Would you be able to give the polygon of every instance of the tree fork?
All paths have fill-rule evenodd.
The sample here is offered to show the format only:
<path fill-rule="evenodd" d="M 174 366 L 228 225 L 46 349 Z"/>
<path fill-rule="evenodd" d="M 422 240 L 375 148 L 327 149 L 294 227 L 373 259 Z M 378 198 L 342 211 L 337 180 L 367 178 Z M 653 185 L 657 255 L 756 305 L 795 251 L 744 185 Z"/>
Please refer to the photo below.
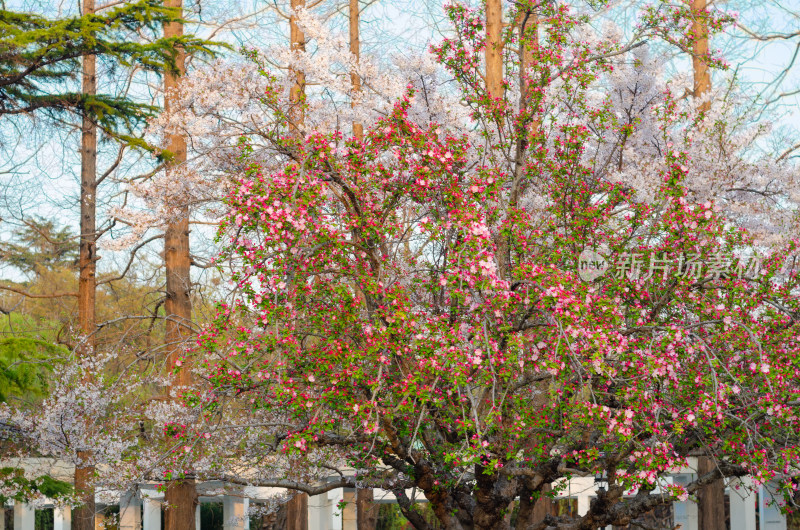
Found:
<path fill-rule="evenodd" d="M 166 315 L 165 343 L 169 346 L 167 364 L 171 368 L 182 354 L 184 341 L 190 336 L 191 309 L 191 294 L 189 234 L 189 205 L 181 205 L 178 209 L 177 218 L 168 223 L 165 232 L 165 244 L 166 298 L 164 306 Z M 165 518 L 165 530 L 195 530 L 195 508 L 197 501 L 196 483 L 192 477 L 169 481 L 165 495 L 167 507 Z M 172 103 L 173 92 L 177 89 L 180 77 L 185 71 L 185 50 L 178 48 L 175 62 L 176 72 L 166 72 L 164 78 L 164 105 L 167 113 Z M 168 149 L 172 156 L 166 168 L 167 173 L 186 161 L 186 141 L 180 134 L 169 135 Z M 164 38 L 179 37 L 183 35 L 183 24 L 177 20 L 164 24 Z M 185 364 L 173 381 L 176 386 L 185 386 L 191 384 L 191 372 Z M 166 0 L 165 5 L 176 10 L 176 18 L 182 17 L 182 0 Z"/>

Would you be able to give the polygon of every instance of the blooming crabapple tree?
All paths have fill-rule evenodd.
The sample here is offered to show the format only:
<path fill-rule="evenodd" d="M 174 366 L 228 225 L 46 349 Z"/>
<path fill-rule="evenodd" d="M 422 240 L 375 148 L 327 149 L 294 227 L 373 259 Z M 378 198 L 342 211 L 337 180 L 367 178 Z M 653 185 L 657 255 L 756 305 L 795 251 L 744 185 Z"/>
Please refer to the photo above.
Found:
<path fill-rule="evenodd" d="M 720 477 L 753 476 L 757 483 L 778 479 L 790 490 L 798 459 L 797 274 L 783 267 L 783 256 L 796 251 L 792 240 L 772 249 L 741 226 L 751 215 L 725 216 L 723 193 L 698 201 L 697 183 L 719 167 L 693 147 L 692 117 L 668 91 L 655 92 L 637 111 L 648 119 L 630 119 L 602 87 L 613 74 L 614 60 L 634 47 L 583 38 L 580 21 L 564 6 L 521 6 L 535 12 L 543 38 L 507 31 L 505 97 L 492 99 L 485 91 L 479 63 L 485 45 L 481 13 L 456 5 L 447 7 L 456 31 L 432 50 L 459 87 L 458 97 L 472 112 L 465 122 L 420 121 L 428 93 L 411 85 L 386 116 L 369 121 L 363 142 L 334 130 L 310 130 L 300 139 L 275 129 L 270 141 L 285 163 L 275 168 L 243 141 L 241 162 L 248 167 L 230 189 L 228 214 L 222 228 L 239 293 L 197 343 L 210 386 L 186 398 L 204 410 L 203 428 L 176 430 L 201 463 L 195 470 L 234 482 L 285 487 L 314 494 L 340 486 L 377 487 L 392 492 L 416 529 L 430 526 L 416 510 L 409 490 L 423 493 L 444 529 L 508 528 L 513 503 L 518 500 L 516 528 L 589 528 L 627 524 L 658 505 L 685 498 Z M 599 474 L 609 481 L 584 514 L 534 518 L 533 505 L 550 484 L 557 491 L 568 477 Z M 695 456 L 710 456 L 717 466 L 683 488 L 665 479 Z M 597 277 L 581 280 L 579 255 L 596 248 L 612 268 Z M 281 82 L 265 75 L 267 107 L 281 107 Z M 615 180 L 632 162 L 641 166 L 643 187 Z M 765 254 L 760 267 L 734 257 L 755 249 Z M 653 34 L 664 34 L 649 17 Z"/>

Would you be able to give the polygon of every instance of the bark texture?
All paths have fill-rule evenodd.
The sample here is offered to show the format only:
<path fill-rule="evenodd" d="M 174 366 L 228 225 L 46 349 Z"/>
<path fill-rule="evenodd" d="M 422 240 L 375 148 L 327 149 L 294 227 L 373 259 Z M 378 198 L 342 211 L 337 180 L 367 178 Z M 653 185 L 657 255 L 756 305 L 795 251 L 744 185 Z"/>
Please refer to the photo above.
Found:
<path fill-rule="evenodd" d="M 78 308 L 79 327 L 82 337 L 78 349 L 78 354 L 85 357 L 93 356 L 94 351 L 96 324 L 96 198 L 97 134 L 96 125 L 84 111 L 81 127 L 81 165 L 79 263 Z M 83 503 L 73 510 L 73 530 L 94 530 L 95 522 L 95 493 L 92 481 L 95 470 L 91 464 L 93 455 L 88 450 L 78 450 L 79 464 L 75 467 L 74 478 L 74 485 Z M 82 92 L 89 97 L 97 93 L 96 72 L 96 57 L 87 54 L 82 61 Z M 95 13 L 95 0 L 84 0 L 82 10 L 83 15 Z"/>
<path fill-rule="evenodd" d="M 172 367 L 177 359 L 182 356 L 185 342 L 191 334 L 191 294 L 189 232 L 189 205 L 181 205 L 175 220 L 168 224 L 165 233 L 165 249 L 164 253 L 166 280 L 166 290 L 165 311 L 166 315 L 165 338 L 168 353 L 167 366 Z M 167 506 L 165 514 L 165 530 L 195 530 L 195 508 L 197 501 L 196 485 L 192 477 L 168 482 L 165 498 Z M 163 104 L 168 111 L 172 100 L 172 93 L 177 87 L 181 76 L 185 71 L 185 52 L 178 47 L 176 59 L 177 73 L 167 72 L 164 77 L 165 98 Z M 173 157 L 165 170 L 169 172 L 186 161 L 186 141 L 181 135 L 170 135 L 167 147 Z M 164 37 L 177 37 L 183 35 L 183 23 L 171 22 L 164 25 Z M 191 383 L 191 372 L 185 364 L 174 380 L 174 385 L 183 386 Z M 182 13 L 182 0 L 166 0 L 165 5 L 177 9 L 179 17 Z M 186 468 L 187 475 L 191 476 L 191 470 Z"/>
<path fill-rule="evenodd" d="M 72 530 L 95 530 L 95 510 L 96 512 L 94 489 L 93 483 L 94 467 L 85 465 L 78 465 L 75 470 L 74 477 L 74 482 L 75 490 L 80 496 L 83 503 L 72 510 Z M 87 451 L 77 451 L 78 460 L 91 460 L 91 454 Z"/>
<path fill-rule="evenodd" d="M 357 65 L 360 57 L 359 15 L 360 11 L 359 0 L 349 0 L 349 37 L 350 51 L 353 56 Z M 352 105 L 355 106 L 355 99 L 358 95 L 361 89 L 361 79 L 357 72 L 351 71 L 351 81 L 354 100 Z M 363 139 L 363 124 L 354 121 L 353 126 L 353 134 L 359 141 Z"/>
<path fill-rule="evenodd" d="M 711 88 L 711 74 L 709 66 L 702 60 L 708 53 L 709 48 L 708 35 L 708 26 L 706 14 L 707 0 L 692 0 L 692 13 L 693 17 L 692 30 L 697 39 L 693 44 L 693 63 L 694 85 L 694 96 L 699 98 L 707 95 Z M 705 102 L 701 105 L 701 109 L 705 111 L 710 108 L 710 102 Z"/>
<path fill-rule="evenodd" d="M 698 490 L 698 522 L 699 530 L 726 530 L 725 515 L 724 486 L 722 478 L 717 480 Z M 716 465 L 713 459 L 706 457 L 698 457 L 698 475 L 703 475 L 714 470 Z"/>
<path fill-rule="evenodd" d="M 494 98 L 499 98 L 503 96 L 502 81 L 503 83 L 502 38 L 502 0 L 486 0 L 486 28 L 487 42 L 485 50 L 486 76 L 486 85 L 489 95 Z"/>
<path fill-rule="evenodd" d="M 377 525 L 378 507 L 374 502 L 374 494 L 372 489 L 358 489 L 356 492 L 357 530 L 375 530 Z"/>
<path fill-rule="evenodd" d="M 290 90 L 290 101 L 291 105 L 290 114 L 290 126 L 296 134 L 301 129 L 304 121 L 305 86 L 306 84 L 305 73 L 298 70 L 292 69 L 291 73 L 295 81 Z M 305 8 L 305 0 L 291 0 L 291 5 L 292 13 L 290 17 L 290 50 L 300 52 L 305 50 L 305 36 L 298 23 L 296 11 Z"/>
<path fill-rule="evenodd" d="M 308 495 L 304 493 L 298 493 L 287 503 L 286 524 L 286 530 L 308 530 Z"/>

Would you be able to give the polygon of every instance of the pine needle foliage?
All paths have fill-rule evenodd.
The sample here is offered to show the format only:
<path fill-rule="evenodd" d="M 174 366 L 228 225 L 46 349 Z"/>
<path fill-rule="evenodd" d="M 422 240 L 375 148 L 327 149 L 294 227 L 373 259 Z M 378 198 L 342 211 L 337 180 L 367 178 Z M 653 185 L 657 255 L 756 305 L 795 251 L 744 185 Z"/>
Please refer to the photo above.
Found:
<path fill-rule="evenodd" d="M 101 13 L 55 19 L 33 14 L 0 9 L 0 115 L 30 114 L 38 112 L 87 114 L 106 132 L 130 131 L 158 109 L 153 106 L 136 102 L 129 98 L 106 94 L 88 95 L 77 91 L 81 57 L 92 55 L 111 60 L 112 64 L 158 72 L 175 72 L 178 49 L 190 54 L 214 55 L 214 49 L 218 44 L 189 35 L 167 38 L 156 38 L 163 23 L 181 21 L 176 10 L 163 6 L 161 0 L 142 0 L 125 4 Z M 152 40 L 143 42 L 142 35 L 152 35 Z"/>

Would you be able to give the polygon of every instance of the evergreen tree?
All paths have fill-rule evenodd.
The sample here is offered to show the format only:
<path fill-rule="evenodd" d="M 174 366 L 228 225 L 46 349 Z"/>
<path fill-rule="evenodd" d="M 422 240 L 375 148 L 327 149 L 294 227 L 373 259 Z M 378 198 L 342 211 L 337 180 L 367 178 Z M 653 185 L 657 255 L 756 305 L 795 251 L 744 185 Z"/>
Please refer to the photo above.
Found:
<path fill-rule="evenodd" d="M 106 57 L 123 66 L 134 66 L 153 71 L 174 71 L 177 52 L 211 54 L 212 43 L 187 35 L 155 39 L 151 42 L 140 42 L 137 36 L 143 33 L 158 34 L 163 23 L 180 20 L 176 9 L 165 7 L 160 0 L 143 0 L 121 5 L 103 12 L 55 19 L 33 14 L 0 9 L 0 116 L 37 113 L 89 115 L 102 128 L 109 132 L 124 128 L 130 129 L 155 110 L 152 106 L 136 102 L 126 97 L 103 94 L 83 94 L 76 83 L 81 72 L 80 59 L 85 56 Z"/>
<path fill-rule="evenodd" d="M 58 227 L 53 220 L 44 219 L 40 217 L 34 217 L 12 232 L 13 238 L 9 241 L 0 243 L 0 263 L 5 263 L 28 275 L 38 274 L 42 268 L 49 269 L 56 267 L 64 267 L 73 268 L 77 262 L 78 252 L 77 239 L 70 229 L 64 226 Z"/>

